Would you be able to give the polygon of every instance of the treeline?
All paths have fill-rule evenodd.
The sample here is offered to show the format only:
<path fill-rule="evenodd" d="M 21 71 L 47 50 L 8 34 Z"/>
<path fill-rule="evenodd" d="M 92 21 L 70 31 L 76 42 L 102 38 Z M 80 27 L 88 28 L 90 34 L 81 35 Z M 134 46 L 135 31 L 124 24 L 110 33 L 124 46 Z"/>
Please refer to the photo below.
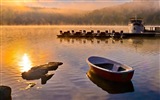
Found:
<path fill-rule="evenodd" d="M 1 7 L 0 20 L 0 24 L 3 25 L 69 25 L 94 25 L 126 25 L 128 24 L 129 18 L 136 16 L 139 17 L 144 18 L 144 20 L 145 24 L 154 25 L 160 25 L 160 9 L 154 5 L 146 5 L 138 4 L 140 5 L 135 4 L 135 5 L 129 3 L 118 6 L 110 7 L 109 7 L 101 9 L 88 12 L 81 13 L 71 12 L 73 13 L 64 10 L 63 12 L 58 9 L 48 8 L 37 8 L 23 7 L 7 6 L 3 6 Z"/>
<path fill-rule="evenodd" d="M 144 20 L 145 24 L 152 25 L 160 25 L 160 9 L 159 5 L 154 2 L 153 4 L 149 2 L 145 2 L 147 3 L 127 3 L 119 6 L 109 7 L 111 8 L 106 8 L 98 10 L 96 10 L 88 14 L 87 17 L 86 17 L 89 22 L 88 23 L 104 24 L 108 24 L 117 25 L 115 24 L 122 25 L 127 25 L 129 21 L 129 19 L 135 17 L 139 18 L 143 18 L 143 22 Z"/>

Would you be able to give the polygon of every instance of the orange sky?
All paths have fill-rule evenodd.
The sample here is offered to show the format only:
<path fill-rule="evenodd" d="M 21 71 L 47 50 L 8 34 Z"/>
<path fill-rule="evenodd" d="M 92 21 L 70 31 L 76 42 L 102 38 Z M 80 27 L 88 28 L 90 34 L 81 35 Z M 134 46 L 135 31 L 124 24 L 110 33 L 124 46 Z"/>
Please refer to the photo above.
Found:
<path fill-rule="evenodd" d="M 22 5 L 36 7 L 43 7 L 58 8 L 73 9 L 87 10 L 91 10 L 98 9 L 110 6 L 112 6 L 125 3 L 130 2 L 137 1 L 135 2 L 140 2 L 144 1 L 142 2 L 151 1 L 149 0 L 1 0 L 1 4 L 16 5 Z M 158 3 L 160 2 L 156 0 Z M 155 0 L 150 0 L 153 1 Z"/>
<path fill-rule="evenodd" d="M 14 5 L 24 5 L 28 6 L 41 7 L 59 8 L 76 9 L 87 10 L 91 10 L 95 9 L 102 8 L 109 6 L 111 6 L 123 3 L 129 2 L 132 0 L 1 0 L 1 4 Z"/>

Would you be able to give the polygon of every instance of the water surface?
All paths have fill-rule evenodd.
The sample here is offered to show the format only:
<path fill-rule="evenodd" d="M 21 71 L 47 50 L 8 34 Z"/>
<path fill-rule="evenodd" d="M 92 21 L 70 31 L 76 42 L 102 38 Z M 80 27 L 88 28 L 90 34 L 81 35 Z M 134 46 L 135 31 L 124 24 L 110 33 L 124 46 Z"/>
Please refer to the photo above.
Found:
<path fill-rule="evenodd" d="M 2 26 L 0 35 L 1 41 L 0 48 L 1 46 L 0 75 L 0 85 L 9 85 L 12 89 L 12 96 L 13 100 L 78 100 L 118 100 L 116 99 L 125 100 L 135 100 L 139 99 L 150 100 L 158 100 L 160 96 L 160 62 L 160 47 L 160 38 L 132 38 L 120 40 L 115 40 L 110 38 L 101 40 L 102 39 L 77 38 L 73 39 L 69 38 L 57 38 L 56 34 L 59 34 L 59 30 L 80 30 L 84 29 L 89 30 L 93 29 L 94 30 L 101 29 L 99 30 L 113 29 L 117 29 L 118 31 L 122 28 L 127 31 L 127 27 L 123 26 L 119 27 L 119 26 L 110 27 L 104 26 Z M 135 72 L 131 82 L 133 89 L 132 91 L 127 91 L 123 93 L 120 92 L 112 94 L 108 89 L 104 89 L 96 84 L 90 80 L 86 74 L 88 72 L 89 68 L 86 62 L 86 58 L 93 55 L 95 55 L 109 58 L 128 65 L 134 68 Z M 56 74 L 44 85 L 42 85 L 40 80 L 34 80 L 28 81 L 23 79 L 21 75 L 23 68 L 19 63 L 21 62 L 25 54 L 26 54 L 32 66 L 39 65 L 52 61 L 60 61 L 65 63 L 61 66 L 54 72 L 52 72 Z M 26 89 L 29 83 L 37 83 L 33 88 Z M 106 82 L 105 86 L 108 85 Z"/>

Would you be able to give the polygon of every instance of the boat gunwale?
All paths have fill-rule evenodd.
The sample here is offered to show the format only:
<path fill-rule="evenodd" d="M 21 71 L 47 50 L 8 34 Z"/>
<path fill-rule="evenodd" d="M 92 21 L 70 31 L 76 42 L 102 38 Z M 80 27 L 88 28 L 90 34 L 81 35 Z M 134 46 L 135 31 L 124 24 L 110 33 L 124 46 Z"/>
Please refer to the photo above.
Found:
<path fill-rule="evenodd" d="M 105 57 L 92 56 L 91 57 L 88 57 L 86 60 L 86 62 L 90 65 L 91 65 L 96 68 L 104 71 L 114 73 L 121 74 L 124 73 L 122 74 L 126 73 L 129 73 L 134 71 L 135 70 L 131 67 L 124 64 L 122 64 L 118 62 L 108 59 L 104 58 Z M 121 71 L 115 71 L 104 68 L 102 68 L 98 66 L 96 66 L 96 65 L 91 63 L 89 60 L 89 58 L 90 58 L 92 57 L 103 58 L 103 59 L 111 61 L 116 63 L 117 64 L 128 67 L 129 68 L 131 68 L 129 70 Z"/>

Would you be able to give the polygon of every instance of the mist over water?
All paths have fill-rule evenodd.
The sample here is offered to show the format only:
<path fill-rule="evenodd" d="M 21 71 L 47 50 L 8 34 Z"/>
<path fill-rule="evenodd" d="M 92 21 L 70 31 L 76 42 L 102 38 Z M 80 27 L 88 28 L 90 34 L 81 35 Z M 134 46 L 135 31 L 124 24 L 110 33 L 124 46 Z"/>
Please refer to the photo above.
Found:
<path fill-rule="evenodd" d="M 47 7 L 47 6 L 46 2 L 33 2 L 35 3 L 35 7 L 26 6 L 22 5 L 17 6 L 13 4 L 12 6 L 6 5 L 2 3 L 1 7 L 1 11 L 2 13 L 0 15 L 1 19 L 0 24 L 3 25 L 127 25 L 130 18 L 137 16 L 138 17 L 143 18 L 146 25 L 159 25 L 160 21 L 159 17 L 160 15 L 160 2 L 156 0 L 155 1 L 141 0 L 130 1 L 130 0 L 127 2 L 127 0 L 123 1 L 117 1 L 119 0 L 111 1 L 98 1 L 100 0 L 92 1 L 93 0 L 84 2 L 86 1 L 80 2 L 72 2 L 68 1 L 67 3 L 63 2 L 59 2 L 63 4 L 62 5 L 58 5 L 59 3 L 57 4 L 58 1 L 53 1 L 49 2 L 48 0 L 49 5 L 53 5 L 53 8 Z M 36 6 L 36 3 L 41 3 L 46 7 L 42 7 Z M 90 8 L 90 10 L 85 10 L 83 9 L 88 9 L 86 8 Z M 87 6 L 86 3 L 90 3 Z M 94 7 L 98 5 L 100 7 Z M 69 7 L 68 9 L 64 7 Z M 102 6 L 102 5 L 106 5 L 106 6 Z"/>
<path fill-rule="evenodd" d="M 57 33 L 58 35 L 60 30 L 64 31 L 69 30 L 80 30 L 84 29 L 88 31 L 93 30 L 95 31 L 99 29 L 99 30 L 103 31 L 107 29 L 114 29 L 118 31 L 123 28 L 126 32 L 129 29 L 125 26 L 2 26 L 0 35 L 1 41 L 0 48 L 1 46 L 1 51 L 0 84 L 3 85 L 9 85 L 12 89 L 12 99 L 15 100 L 73 100 L 102 100 L 119 99 L 128 100 L 128 98 L 131 100 L 141 99 L 150 100 L 158 100 L 160 95 L 159 77 L 160 77 L 159 61 L 160 51 L 159 49 L 160 39 L 159 37 L 149 38 L 131 38 L 120 40 L 115 40 L 111 38 L 104 39 L 82 38 L 57 38 Z M 111 90 L 118 92 L 114 89 L 105 87 L 105 90 L 90 80 L 86 73 L 88 72 L 89 68 L 86 62 L 86 58 L 93 55 L 102 56 L 128 65 L 134 68 L 135 72 L 131 81 L 132 85 L 127 88 L 133 87 L 133 91 L 126 91 L 125 93 L 111 94 Z M 32 80 L 28 81 L 23 79 L 21 76 L 22 68 L 19 64 L 24 58 L 31 62 L 32 66 L 40 65 L 52 61 L 60 61 L 64 63 L 54 73 L 56 74 L 44 85 L 42 85 L 40 80 Z M 37 84 L 34 87 L 25 89 L 29 83 L 33 83 Z"/>

